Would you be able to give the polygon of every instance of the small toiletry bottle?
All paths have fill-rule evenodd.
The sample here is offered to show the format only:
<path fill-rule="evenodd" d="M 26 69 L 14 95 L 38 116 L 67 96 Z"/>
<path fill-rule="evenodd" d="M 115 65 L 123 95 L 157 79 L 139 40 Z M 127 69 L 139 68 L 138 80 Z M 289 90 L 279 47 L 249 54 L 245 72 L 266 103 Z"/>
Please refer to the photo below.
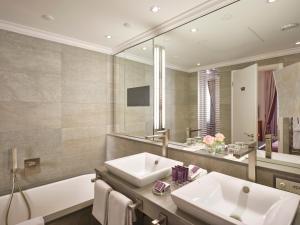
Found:
<path fill-rule="evenodd" d="M 185 173 L 184 183 L 185 182 L 189 181 L 188 180 L 189 172 L 189 168 L 188 167 L 184 167 Z"/>
<path fill-rule="evenodd" d="M 178 166 L 178 181 L 177 179 L 178 183 L 178 184 L 182 184 L 184 181 L 184 171 L 181 165 L 179 168 Z"/>
<path fill-rule="evenodd" d="M 172 167 L 172 181 L 175 182 L 178 180 L 178 168 L 175 166 L 176 167 Z"/>

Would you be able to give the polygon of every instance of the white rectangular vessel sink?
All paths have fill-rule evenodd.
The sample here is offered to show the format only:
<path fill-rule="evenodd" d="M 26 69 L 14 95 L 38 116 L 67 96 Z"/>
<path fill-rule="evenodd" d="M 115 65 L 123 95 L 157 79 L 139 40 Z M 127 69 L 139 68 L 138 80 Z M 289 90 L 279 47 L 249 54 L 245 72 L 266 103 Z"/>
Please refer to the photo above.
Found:
<path fill-rule="evenodd" d="M 219 225 L 291 225 L 297 210 L 300 198 L 298 195 L 261 185 L 215 172 L 212 172 L 207 175 L 202 177 L 187 185 L 178 189 L 171 193 L 172 198 L 176 205 L 182 210 L 210 224 Z"/>
<path fill-rule="evenodd" d="M 141 153 L 105 162 L 106 167 L 110 172 L 136 186 L 141 187 L 151 183 L 159 179 L 169 176 L 171 173 L 171 167 L 178 165 L 183 165 L 183 163 L 178 161 L 159 156 L 145 152 Z"/>

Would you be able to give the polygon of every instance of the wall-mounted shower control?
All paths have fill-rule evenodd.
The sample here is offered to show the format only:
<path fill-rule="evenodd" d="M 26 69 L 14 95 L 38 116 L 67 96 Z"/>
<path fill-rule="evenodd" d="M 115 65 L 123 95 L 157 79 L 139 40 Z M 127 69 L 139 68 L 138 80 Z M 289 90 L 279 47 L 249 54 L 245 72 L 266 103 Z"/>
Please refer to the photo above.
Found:
<path fill-rule="evenodd" d="M 24 160 L 24 167 L 27 168 L 31 168 L 36 167 L 40 165 L 40 158 L 31 158 L 33 159 L 28 159 Z"/>
<path fill-rule="evenodd" d="M 24 160 L 24 171 L 26 176 L 29 175 L 30 175 L 34 174 L 39 173 L 41 172 L 40 165 L 40 158 L 30 158 L 32 159 L 28 159 Z"/>

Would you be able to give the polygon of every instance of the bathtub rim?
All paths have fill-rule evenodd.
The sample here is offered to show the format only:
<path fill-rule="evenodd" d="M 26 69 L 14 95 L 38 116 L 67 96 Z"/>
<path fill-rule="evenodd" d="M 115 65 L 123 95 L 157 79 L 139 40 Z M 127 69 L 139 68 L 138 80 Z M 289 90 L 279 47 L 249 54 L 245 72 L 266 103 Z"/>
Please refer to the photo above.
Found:
<path fill-rule="evenodd" d="M 54 183 L 70 179 L 86 175 L 90 175 L 94 174 L 95 176 L 95 171 L 88 171 L 90 172 L 81 173 L 73 175 L 63 177 L 55 178 L 43 181 L 40 181 L 33 184 L 21 185 L 22 190 L 25 191 L 31 189 L 40 187 Z M 11 182 L 8 190 L 0 191 L 0 197 L 7 195 L 9 195 L 11 192 Z M 24 179 L 24 175 L 22 173 L 17 175 L 18 176 L 18 180 L 22 180 Z"/>
<path fill-rule="evenodd" d="M 47 215 L 43 216 L 45 223 L 45 224 L 61 218 L 70 214 L 74 213 L 83 209 L 89 207 L 93 205 L 94 198 L 91 199 L 86 201 L 85 201 L 67 208 L 57 211 L 54 212 Z M 59 182 L 63 182 L 63 181 L 79 177 L 87 175 L 95 175 L 95 172 L 89 172 L 75 176 L 66 177 L 58 180 L 59 179 L 54 179 L 57 181 L 47 182 L 43 182 L 43 184 L 41 185 L 36 185 L 38 184 L 27 186 L 24 189 L 22 186 L 23 191 L 24 191 L 36 188 L 41 188 L 44 186 L 52 184 Z M 1 195 L 0 194 L 0 198 L 2 197 L 10 194 L 10 191 L 9 193 Z M 92 182 L 91 180 L 88 182 Z"/>
<path fill-rule="evenodd" d="M 90 199 L 92 200 L 89 200 L 79 204 L 73 206 L 59 211 L 53 213 L 45 216 L 43 217 L 45 222 L 45 224 L 61 218 L 68 215 L 81 210 L 88 207 L 92 206 L 93 204 L 94 199 Z"/>

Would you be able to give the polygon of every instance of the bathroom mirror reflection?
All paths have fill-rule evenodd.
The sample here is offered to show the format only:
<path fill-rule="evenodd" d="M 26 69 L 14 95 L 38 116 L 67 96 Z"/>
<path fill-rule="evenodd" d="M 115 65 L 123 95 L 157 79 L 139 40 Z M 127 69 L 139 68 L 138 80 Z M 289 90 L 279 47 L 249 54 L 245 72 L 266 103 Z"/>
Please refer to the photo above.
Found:
<path fill-rule="evenodd" d="M 300 15 L 297 10 L 300 6 L 300 2 L 296 0 L 286 1 L 277 1 L 271 4 L 260 0 L 244 0 L 231 5 L 182 26 L 155 38 L 153 45 L 165 50 L 165 128 L 170 129 L 170 141 L 190 147 L 190 151 L 198 152 L 200 148 L 193 148 L 194 143 L 202 140 L 207 135 L 215 136 L 216 133 L 222 133 L 225 137 L 225 144 L 241 142 L 257 141 L 258 145 L 257 155 L 259 160 L 266 160 L 266 135 L 271 134 L 271 154 L 272 162 L 288 164 L 296 167 L 300 166 L 300 133 L 297 126 L 300 116 L 300 112 L 295 112 L 294 115 L 281 117 L 278 112 L 283 105 L 278 103 L 278 91 L 284 92 L 285 89 L 277 90 L 277 86 L 273 74 L 290 65 L 300 62 L 300 51 L 298 45 L 300 34 Z M 131 52 L 141 62 L 153 58 L 153 54 L 143 50 L 144 45 L 148 50 L 150 41 L 125 52 Z M 142 134 L 151 133 L 150 129 L 146 132 L 134 132 L 127 130 L 129 134 Z M 286 14 L 279 14 L 282 10 L 290 13 Z M 300 82 L 300 71 L 298 78 L 294 82 Z M 299 101 L 292 104 L 300 104 Z M 289 74 L 284 74 L 288 78 Z"/>
<path fill-rule="evenodd" d="M 124 51 L 118 54 L 114 57 L 114 75 L 115 93 L 114 91 L 115 107 L 114 120 L 115 132 L 133 136 L 145 136 L 153 133 L 153 57 L 153 41 L 151 40 Z"/>

